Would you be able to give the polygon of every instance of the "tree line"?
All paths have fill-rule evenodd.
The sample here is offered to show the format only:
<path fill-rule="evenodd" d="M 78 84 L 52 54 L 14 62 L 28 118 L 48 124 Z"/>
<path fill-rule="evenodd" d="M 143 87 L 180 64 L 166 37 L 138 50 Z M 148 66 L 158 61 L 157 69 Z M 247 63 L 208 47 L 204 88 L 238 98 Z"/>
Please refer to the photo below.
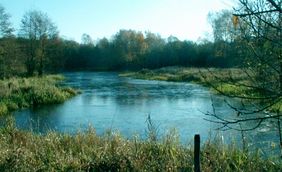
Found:
<path fill-rule="evenodd" d="M 215 43 L 209 42 L 196 43 L 191 41 L 181 41 L 172 36 L 164 40 L 160 35 L 149 32 L 144 33 L 132 30 L 121 30 L 109 40 L 105 38 L 98 40 L 94 46 L 93 41 L 89 41 L 89 36 L 85 35 L 81 44 L 77 46 L 76 50 L 68 59 L 67 57 L 65 68 L 69 70 L 76 69 L 113 70 L 138 70 L 144 68 L 153 69 L 168 66 L 174 66 L 176 65 L 192 67 L 229 67 L 235 65 L 234 60 L 230 56 L 225 58 L 223 56 L 215 54 Z"/>
<path fill-rule="evenodd" d="M 231 51 L 233 42 L 229 42 L 225 40 L 220 40 L 215 42 L 205 41 L 198 43 L 190 41 L 181 41 L 175 37 L 171 36 L 166 39 L 155 33 L 130 30 L 120 30 L 109 39 L 105 38 L 99 40 L 93 41 L 89 35 L 83 33 L 81 43 L 76 42 L 72 40 L 67 40 L 60 37 L 58 29 L 46 13 L 40 11 L 34 10 L 27 11 L 22 18 L 20 28 L 16 33 L 10 21 L 10 15 L 6 12 L 4 7 L 0 5 L 0 78 L 4 78 L 15 75 L 24 75 L 31 76 L 35 74 L 41 75 L 45 72 L 54 72 L 80 70 L 138 70 L 143 68 L 147 68 L 151 69 L 175 65 L 194 67 L 229 67 L 237 65 L 237 58 L 231 54 L 227 55 L 221 52 Z M 223 42 L 229 45 L 219 49 Z"/>

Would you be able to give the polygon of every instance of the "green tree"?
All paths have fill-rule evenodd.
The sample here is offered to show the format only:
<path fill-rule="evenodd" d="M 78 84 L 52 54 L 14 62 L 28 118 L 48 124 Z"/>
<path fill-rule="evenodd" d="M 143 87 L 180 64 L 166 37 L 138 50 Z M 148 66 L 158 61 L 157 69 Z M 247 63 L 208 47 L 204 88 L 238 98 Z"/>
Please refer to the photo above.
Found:
<path fill-rule="evenodd" d="M 89 35 L 85 33 L 84 33 L 81 38 L 81 40 L 82 44 L 89 45 L 94 45 L 94 42 L 90 35 Z"/>
<path fill-rule="evenodd" d="M 13 36 L 13 32 L 14 30 L 10 21 L 10 15 L 6 12 L 4 7 L 0 4 L 0 37 L 8 37 Z"/>
<path fill-rule="evenodd" d="M 147 46 L 144 59 L 145 67 L 150 68 L 155 68 L 162 67 L 163 63 L 162 65 L 163 52 L 165 47 L 165 40 L 159 35 L 155 34 L 151 32 L 145 32 L 145 41 Z"/>
<path fill-rule="evenodd" d="M 28 45 L 26 45 L 26 50 L 27 56 L 26 63 L 27 71 L 28 75 L 33 75 L 35 70 L 37 69 L 39 75 L 43 75 L 44 65 L 46 56 L 46 50 L 49 39 L 50 40 L 58 36 L 58 33 L 57 28 L 55 25 L 47 15 L 47 14 L 40 11 L 33 10 L 25 13 L 22 19 L 21 23 L 20 36 L 28 40 Z"/>
<path fill-rule="evenodd" d="M 124 65 L 129 67 L 132 66 L 140 64 L 141 62 L 139 61 L 141 56 L 145 53 L 147 47 L 145 41 L 144 37 L 142 33 L 143 32 L 138 32 L 131 30 L 120 30 L 114 37 L 113 44 L 115 51 L 118 55 L 117 59 L 118 63 L 122 66 Z"/>
<path fill-rule="evenodd" d="M 63 56 L 64 56 L 66 60 L 64 65 L 66 70 L 74 70 L 78 68 L 79 60 L 80 55 L 79 54 L 79 50 L 80 46 L 77 42 L 68 40 L 65 40 L 64 43 L 64 49 Z"/>
<path fill-rule="evenodd" d="M 10 15 L 6 12 L 4 7 L 0 5 L 0 78 L 4 78 L 10 75 L 13 69 L 17 67 L 15 65 L 17 61 L 16 57 L 17 57 L 16 51 L 17 52 L 16 40 L 15 39 L 13 33 L 14 30 L 10 21 Z"/>
<path fill-rule="evenodd" d="M 98 51 L 96 52 L 98 53 L 95 61 L 97 62 L 96 67 L 99 70 L 106 70 L 113 69 L 115 65 L 114 62 L 113 58 L 115 58 L 115 56 L 113 52 L 113 46 L 111 42 L 106 38 L 103 38 L 98 41 L 97 46 Z"/>
<path fill-rule="evenodd" d="M 222 11 L 214 13 L 209 13 L 208 18 L 209 21 L 213 29 L 214 45 L 214 51 L 213 53 L 215 58 L 214 61 L 223 67 L 228 67 L 237 65 L 240 61 L 241 60 L 238 52 L 238 47 L 241 43 L 240 36 L 239 38 L 240 32 L 239 34 L 240 30 L 236 27 L 234 27 L 233 20 L 232 21 L 233 17 L 232 11 L 226 10 L 222 10 Z"/>

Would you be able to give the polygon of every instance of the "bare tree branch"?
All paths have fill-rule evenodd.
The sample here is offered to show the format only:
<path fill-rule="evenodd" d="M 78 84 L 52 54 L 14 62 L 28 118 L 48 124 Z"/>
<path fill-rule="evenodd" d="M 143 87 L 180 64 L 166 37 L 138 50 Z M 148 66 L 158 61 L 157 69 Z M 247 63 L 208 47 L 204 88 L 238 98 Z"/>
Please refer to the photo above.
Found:
<path fill-rule="evenodd" d="M 273 1 L 275 0 L 266 0 L 273 5 L 276 9 L 278 11 L 281 13 L 282 13 L 282 11 L 281 7 L 277 4 L 275 4 L 277 3 Z M 280 4 L 281 6 L 281 2 L 280 0 Z"/>
<path fill-rule="evenodd" d="M 247 17 L 248 16 L 261 14 L 273 12 L 280 12 L 276 9 L 272 9 L 272 10 L 261 11 L 257 12 L 253 12 L 242 14 L 233 14 L 234 16 L 241 17 Z"/>

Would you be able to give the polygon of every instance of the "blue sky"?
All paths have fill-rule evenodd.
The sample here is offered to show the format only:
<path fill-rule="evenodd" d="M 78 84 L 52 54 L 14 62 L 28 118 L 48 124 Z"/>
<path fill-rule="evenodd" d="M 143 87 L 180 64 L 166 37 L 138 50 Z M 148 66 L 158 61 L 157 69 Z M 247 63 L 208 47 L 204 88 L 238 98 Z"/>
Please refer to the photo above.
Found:
<path fill-rule="evenodd" d="M 232 0 L 1 0 L 0 2 L 11 16 L 12 24 L 13 22 L 15 28 L 18 29 L 23 15 L 26 11 L 36 9 L 47 13 L 54 23 L 55 22 L 59 29 L 60 35 L 66 38 L 80 41 L 83 33 L 89 34 L 94 40 L 105 37 L 109 38 L 121 29 L 131 29 L 139 31 L 150 31 L 154 33 L 158 33 L 165 38 L 171 35 L 178 37 L 181 40 L 191 40 L 196 41 L 200 38 L 206 37 L 208 33 L 212 31 L 207 21 L 207 15 L 209 11 L 219 11 L 222 9 L 232 9 Z"/>

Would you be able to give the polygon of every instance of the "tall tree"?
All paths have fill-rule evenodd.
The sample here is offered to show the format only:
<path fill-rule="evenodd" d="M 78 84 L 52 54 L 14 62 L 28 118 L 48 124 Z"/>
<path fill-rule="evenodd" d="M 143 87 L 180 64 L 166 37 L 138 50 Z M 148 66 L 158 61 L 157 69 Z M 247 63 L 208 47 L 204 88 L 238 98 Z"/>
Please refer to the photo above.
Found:
<path fill-rule="evenodd" d="M 85 33 L 84 33 L 81 38 L 81 40 L 82 44 L 89 45 L 94 45 L 94 42 L 90 35 L 89 35 Z"/>
<path fill-rule="evenodd" d="M 145 52 L 147 46 L 146 45 L 144 37 L 142 33 L 143 32 L 137 32 L 133 30 L 121 30 L 114 36 L 113 45 L 119 57 L 118 57 L 117 61 L 119 61 L 120 65 L 127 65 L 128 67 L 133 66 L 139 63 L 140 63 L 140 58 Z"/>
<path fill-rule="evenodd" d="M 226 10 L 222 10 L 222 11 L 214 13 L 209 13 L 208 18 L 209 21 L 213 29 L 214 45 L 214 55 L 218 61 L 219 62 L 221 62 L 222 66 L 226 66 L 226 67 L 234 65 L 240 62 L 239 54 L 237 52 L 238 49 L 236 47 L 241 43 L 239 38 L 238 37 L 240 30 L 233 26 L 232 15 L 233 17 L 232 11 Z"/>
<path fill-rule="evenodd" d="M 144 60 L 144 64 L 146 68 L 155 68 L 162 67 L 162 65 L 163 65 L 161 61 L 163 55 L 162 51 L 163 52 L 165 45 L 165 40 L 159 35 L 155 34 L 151 32 L 145 32 L 145 42 L 147 47 L 146 50 Z"/>
<path fill-rule="evenodd" d="M 37 69 L 39 75 L 43 75 L 44 65 L 44 61 L 46 57 L 46 48 L 49 40 L 53 38 L 58 36 L 58 33 L 57 28 L 55 25 L 47 15 L 47 14 L 40 11 L 33 10 L 25 13 L 22 19 L 21 23 L 20 36 L 28 40 L 28 44 L 26 48 L 27 57 L 26 62 L 27 71 L 28 75 L 33 75 L 35 70 Z"/>
<path fill-rule="evenodd" d="M 0 37 L 7 37 L 12 36 L 12 34 L 14 30 L 10 21 L 10 15 L 6 12 L 4 7 L 0 4 Z"/>
<path fill-rule="evenodd" d="M 12 64 L 12 62 L 15 58 L 15 53 L 14 55 L 16 49 L 15 44 L 15 40 L 13 37 L 13 32 L 14 30 L 10 21 L 10 15 L 6 12 L 4 7 L 0 5 L 0 78 L 5 78 L 11 70 Z"/>

